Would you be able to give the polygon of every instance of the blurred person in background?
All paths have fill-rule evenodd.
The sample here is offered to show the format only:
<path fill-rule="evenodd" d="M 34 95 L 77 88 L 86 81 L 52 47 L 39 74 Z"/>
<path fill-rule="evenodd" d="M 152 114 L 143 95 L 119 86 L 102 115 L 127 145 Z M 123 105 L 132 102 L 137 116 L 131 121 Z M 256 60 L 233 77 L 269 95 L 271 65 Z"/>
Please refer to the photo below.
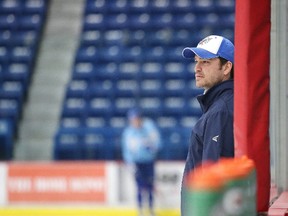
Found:
<path fill-rule="evenodd" d="M 139 215 L 143 216 L 145 212 L 144 209 L 144 198 L 148 199 L 149 211 L 150 216 L 155 216 L 154 207 L 154 176 L 155 174 L 154 167 L 158 152 L 161 146 L 161 140 L 159 132 L 156 126 L 152 120 L 142 117 L 139 109 L 134 108 L 129 110 L 127 115 L 128 121 L 128 125 L 124 130 L 122 136 L 122 150 L 123 158 L 126 164 L 133 173 L 134 174 L 137 188 L 137 200 Z"/>
<path fill-rule="evenodd" d="M 185 208 L 183 201 L 183 184 L 185 184 L 185 178 L 195 167 L 200 165 L 206 161 L 216 161 L 222 157 L 234 157 L 234 136 L 233 129 L 234 107 L 234 84 L 233 80 L 234 68 L 234 44 L 226 38 L 216 35 L 210 35 L 199 42 L 197 47 L 188 47 L 184 48 L 182 53 L 183 57 L 195 61 L 195 77 L 196 87 L 203 88 L 204 93 L 196 98 L 199 101 L 203 114 L 195 125 L 191 132 L 190 143 L 183 177 L 181 202 L 182 216 Z"/>

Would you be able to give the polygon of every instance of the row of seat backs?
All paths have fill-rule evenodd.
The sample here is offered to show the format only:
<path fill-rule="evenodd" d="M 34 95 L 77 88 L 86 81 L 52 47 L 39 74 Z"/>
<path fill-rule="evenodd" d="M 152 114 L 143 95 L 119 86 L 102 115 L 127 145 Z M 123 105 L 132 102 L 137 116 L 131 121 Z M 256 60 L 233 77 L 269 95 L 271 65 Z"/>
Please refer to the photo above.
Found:
<path fill-rule="evenodd" d="M 2 159 L 11 159 L 12 155 L 14 139 L 17 138 L 18 126 L 22 116 L 23 109 L 27 96 L 34 70 L 34 66 L 42 33 L 43 27 L 45 23 L 49 0 L 2 0 L 0 3 L 0 120 L 7 130 L 1 134 L 1 147 L 5 147 L 7 151 L 2 155 Z"/>

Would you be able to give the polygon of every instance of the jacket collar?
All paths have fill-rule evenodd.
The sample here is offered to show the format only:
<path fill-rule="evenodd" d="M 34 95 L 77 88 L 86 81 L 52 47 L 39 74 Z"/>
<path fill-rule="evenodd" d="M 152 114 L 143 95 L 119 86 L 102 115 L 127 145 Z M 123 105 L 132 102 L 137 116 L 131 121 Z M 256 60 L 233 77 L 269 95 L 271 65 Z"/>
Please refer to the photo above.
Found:
<path fill-rule="evenodd" d="M 208 109 L 219 97 L 223 92 L 230 89 L 233 90 L 234 88 L 234 84 L 233 80 L 228 80 L 223 82 L 222 82 L 214 86 L 210 89 L 205 92 L 205 94 L 197 96 L 197 100 L 199 101 L 202 111 L 205 113 Z"/>

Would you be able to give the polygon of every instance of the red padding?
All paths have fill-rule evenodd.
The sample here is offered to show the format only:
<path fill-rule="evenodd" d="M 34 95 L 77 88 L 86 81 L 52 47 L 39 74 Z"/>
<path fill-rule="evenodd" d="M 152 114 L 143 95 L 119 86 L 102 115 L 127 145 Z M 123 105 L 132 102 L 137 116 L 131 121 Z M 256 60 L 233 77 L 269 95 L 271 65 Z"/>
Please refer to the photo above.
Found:
<path fill-rule="evenodd" d="M 235 153 L 236 157 L 246 155 L 255 161 L 257 173 L 257 212 L 263 212 L 268 211 L 270 191 L 270 160 L 269 137 L 269 100 L 270 100 L 269 85 L 270 33 L 270 0 L 240 0 L 236 2 L 235 42 L 235 100 L 234 104 L 235 110 L 234 124 L 235 146 Z"/>

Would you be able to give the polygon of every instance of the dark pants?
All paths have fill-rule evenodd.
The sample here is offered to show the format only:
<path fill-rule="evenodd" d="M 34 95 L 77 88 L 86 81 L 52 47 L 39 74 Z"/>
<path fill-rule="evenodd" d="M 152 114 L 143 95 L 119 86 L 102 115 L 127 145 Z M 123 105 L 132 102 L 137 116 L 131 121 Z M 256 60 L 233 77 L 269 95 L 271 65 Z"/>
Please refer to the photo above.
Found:
<path fill-rule="evenodd" d="M 153 207 L 153 202 L 154 198 L 153 194 L 154 190 L 154 162 L 149 162 L 145 163 L 137 163 L 135 164 L 136 168 L 135 179 L 136 179 L 137 187 L 137 195 L 138 207 L 141 208 L 142 208 L 143 204 L 143 194 L 146 192 L 148 196 L 149 206 L 150 209 L 154 208 Z"/>

